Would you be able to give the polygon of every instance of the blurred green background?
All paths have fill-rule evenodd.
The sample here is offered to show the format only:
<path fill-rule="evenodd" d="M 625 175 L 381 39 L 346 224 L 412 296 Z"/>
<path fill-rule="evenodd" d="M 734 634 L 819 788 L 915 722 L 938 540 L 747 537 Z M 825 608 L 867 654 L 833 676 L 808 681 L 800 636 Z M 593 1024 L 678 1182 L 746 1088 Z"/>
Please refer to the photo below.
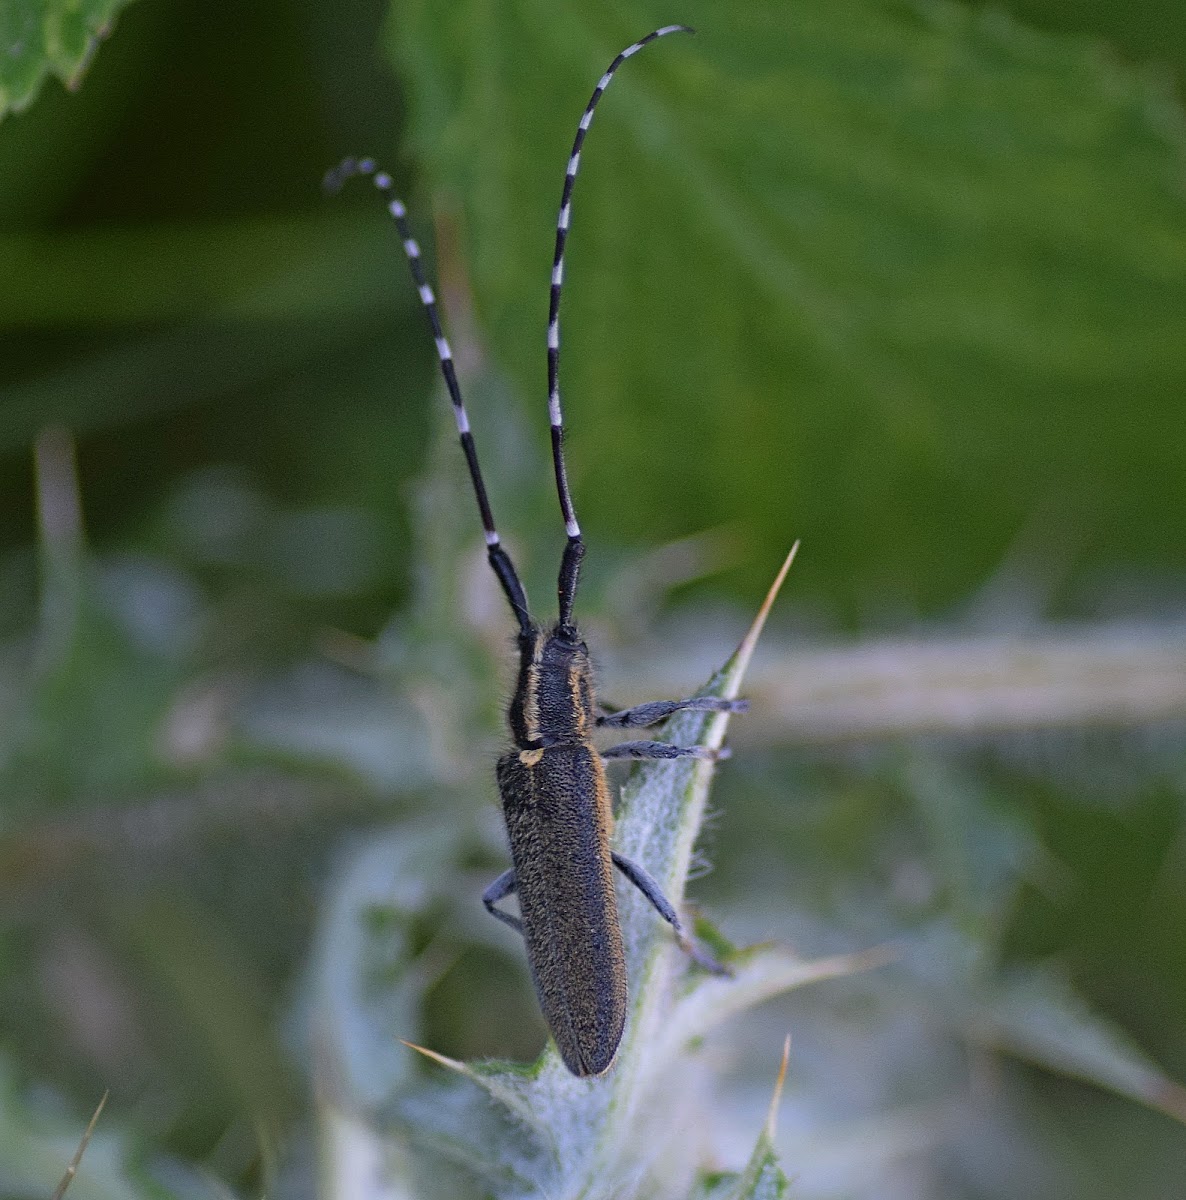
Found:
<path fill-rule="evenodd" d="M 566 280 L 563 371 L 576 502 L 591 549 L 582 606 L 614 701 L 696 686 L 737 637 L 791 540 L 804 540 L 717 795 L 701 901 L 738 940 L 788 936 L 812 952 L 898 940 L 903 963 L 847 994 L 838 984 L 763 1019 L 807 1048 L 784 1162 L 808 1196 L 1178 1197 L 1186 1170 L 1186 1010 L 1186 119 L 1186 7 L 1164 0 L 1118 5 L 1022 0 L 1004 6 L 866 2 L 378 3 L 0 0 L 0 100 L 13 108 L 0 124 L 0 899 L 0 1181 L 11 1196 L 48 1194 L 98 1093 L 111 1087 L 103 1195 L 199 1194 L 207 1177 L 243 1193 L 308 1194 L 313 1176 L 308 961 L 322 899 L 358 844 L 389 826 L 450 829 L 448 864 L 413 939 L 432 964 L 415 1036 L 449 1053 L 531 1055 L 543 1038 L 516 947 L 485 928 L 476 896 L 503 863 L 492 782 L 510 627 L 476 557 L 479 540 L 428 338 L 393 230 L 362 183 L 327 201 L 319 180 L 345 154 L 374 153 L 394 175 L 441 280 L 498 518 L 544 612 L 563 536 L 547 476 L 543 337 L 555 210 L 575 122 L 600 71 L 621 46 L 667 20 L 700 30 L 650 49 L 613 85 L 583 159 Z M 757 1023 L 730 1058 L 738 1121 L 780 1038 Z M 846 1147 L 851 1176 L 828 1166 L 823 1145 Z"/>

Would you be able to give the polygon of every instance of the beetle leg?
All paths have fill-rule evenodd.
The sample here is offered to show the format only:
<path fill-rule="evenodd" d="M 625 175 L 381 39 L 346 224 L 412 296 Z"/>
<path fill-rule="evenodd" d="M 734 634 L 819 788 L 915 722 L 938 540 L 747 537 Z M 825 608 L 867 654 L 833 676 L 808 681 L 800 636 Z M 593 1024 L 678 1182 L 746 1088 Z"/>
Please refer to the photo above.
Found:
<path fill-rule="evenodd" d="M 606 760 L 623 759 L 668 759 L 691 758 L 716 762 L 728 758 L 731 753 L 727 747 L 716 750 L 706 747 L 682 747 L 663 742 L 651 741 L 625 741 L 601 752 L 601 757 Z"/>
<path fill-rule="evenodd" d="M 679 945 L 698 965 L 714 974 L 727 976 L 731 974 L 728 968 L 721 964 L 706 951 L 702 949 L 688 936 L 674 908 L 664 895 L 656 881 L 643 867 L 622 855 L 612 852 L 612 859 L 615 865 L 646 898 L 656 910 L 672 927 Z"/>
<path fill-rule="evenodd" d="M 519 933 L 524 933 L 520 918 L 495 907 L 498 901 L 515 892 L 517 884 L 513 867 L 497 877 L 482 895 L 483 903 L 489 913 Z"/>
<path fill-rule="evenodd" d="M 715 697 L 693 697 L 682 700 L 649 702 L 629 708 L 620 709 L 601 703 L 602 715 L 597 718 L 596 723 L 600 727 L 631 728 L 651 726 L 680 711 L 745 712 L 748 708 L 748 700 L 727 700 Z"/>

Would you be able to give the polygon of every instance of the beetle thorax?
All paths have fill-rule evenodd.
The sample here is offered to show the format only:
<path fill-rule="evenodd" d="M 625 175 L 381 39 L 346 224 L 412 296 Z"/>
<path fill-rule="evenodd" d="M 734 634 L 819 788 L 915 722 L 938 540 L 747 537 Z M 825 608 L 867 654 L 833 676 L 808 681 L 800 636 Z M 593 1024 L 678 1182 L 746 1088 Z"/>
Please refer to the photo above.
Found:
<path fill-rule="evenodd" d="M 520 639 L 521 662 L 518 684 L 508 712 L 512 735 L 517 746 L 525 748 L 586 743 L 590 738 L 595 718 L 591 666 L 586 646 L 574 629 L 534 630 L 530 638 Z"/>

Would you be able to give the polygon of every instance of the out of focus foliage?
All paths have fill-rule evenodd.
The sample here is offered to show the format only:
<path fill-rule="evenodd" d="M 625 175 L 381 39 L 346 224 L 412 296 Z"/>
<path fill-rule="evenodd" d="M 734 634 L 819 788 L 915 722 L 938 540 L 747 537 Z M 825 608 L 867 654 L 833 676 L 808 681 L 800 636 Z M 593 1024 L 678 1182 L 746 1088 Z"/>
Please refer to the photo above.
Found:
<path fill-rule="evenodd" d="M 309 1193 L 319 1139 L 417 1176 L 390 1097 L 425 1085 L 398 1036 L 456 1055 L 533 1056 L 543 1039 L 517 944 L 479 910 L 478 892 L 505 864 L 492 787 L 509 627 L 478 556 L 479 539 L 426 334 L 392 229 L 366 188 L 326 202 L 317 184 L 344 153 L 374 152 L 397 179 L 441 278 L 497 515 L 544 612 L 562 537 L 547 476 L 542 344 L 555 208 L 575 121 L 605 63 L 631 39 L 671 19 L 699 27 L 632 61 L 599 111 L 577 186 L 563 323 L 571 473 L 591 550 L 582 607 L 612 700 L 638 700 L 649 676 L 695 687 L 723 657 L 791 539 L 804 538 L 733 761 L 721 772 L 707 854 L 718 868 L 694 893 L 736 943 L 784 937 L 811 955 L 894 943 L 898 964 L 787 999 L 708 1046 L 725 1068 L 716 1140 L 722 1168 L 741 1170 L 762 1125 L 783 1032 L 795 1034 L 778 1151 L 802 1196 L 1148 1198 L 1174 1194 L 1186 1170 L 1186 902 L 1186 712 L 1171 677 L 1186 638 L 1186 117 L 1186 9 L 1168 0 L 1116 5 L 1028 0 L 992 7 L 925 0 L 578 4 L 253 0 L 231 6 L 172 0 L 127 6 L 0 0 L 0 113 L 0 195 L 0 1164 L 5 1195 L 49 1195 L 102 1089 L 113 1095 L 70 1197 Z M 807 643 L 882 661 L 934 635 L 1014 639 L 1019 703 L 940 737 L 899 694 L 894 738 L 829 732 L 824 691 L 813 736 L 792 738 L 761 689 Z M 1103 726 L 1043 710 L 1039 638 L 1113 645 L 1121 626 L 1172 665 L 1155 689 L 1134 669 L 1084 670 L 1067 686 L 1116 699 Z M 372 1071 L 370 1091 L 332 1069 L 338 1055 Z"/>
<path fill-rule="evenodd" d="M 72 90 L 78 86 L 100 38 L 108 32 L 115 15 L 127 0 L 55 0 L 9 0 L 0 9 L 0 44 L 4 51 L 0 64 L 0 118 L 11 111 L 21 111 L 33 101 L 47 76 L 55 75 Z"/>

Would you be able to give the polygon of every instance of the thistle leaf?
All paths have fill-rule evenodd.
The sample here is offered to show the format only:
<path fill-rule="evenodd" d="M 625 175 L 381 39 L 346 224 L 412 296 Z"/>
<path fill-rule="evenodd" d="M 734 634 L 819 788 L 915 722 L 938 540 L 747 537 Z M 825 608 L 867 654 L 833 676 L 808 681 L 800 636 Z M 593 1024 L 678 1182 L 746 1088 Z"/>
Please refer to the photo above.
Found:
<path fill-rule="evenodd" d="M 99 1119 L 106 1105 L 110 1093 L 105 1090 L 86 1128 L 60 1182 L 53 1195 L 53 1200 L 63 1200 L 66 1191 L 76 1175 L 84 1153 L 93 1135 Z"/>
<path fill-rule="evenodd" d="M 733 973 L 730 979 L 698 974 L 678 999 L 664 1022 L 662 1034 L 651 1052 L 652 1058 L 675 1057 L 687 1046 L 707 1034 L 724 1021 L 772 998 L 800 986 L 881 966 L 893 958 L 889 949 L 875 948 L 868 951 L 816 959 L 803 959 L 787 948 L 776 945 L 753 947 L 738 953 L 729 960 Z"/>
<path fill-rule="evenodd" d="M 1169 1078 L 1117 1027 L 1090 1008 L 1061 971 L 1046 969 L 1019 973 L 1005 980 L 973 1021 L 973 1027 L 984 1042 L 1065 1075 L 1091 1082 L 1156 1109 L 1186 1125 L 1186 1088 Z"/>
<path fill-rule="evenodd" d="M 777 1200 L 785 1194 L 788 1182 L 779 1165 L 773 1143 L 776 1130 L 777 1113 L 789 1061 L 790 1039 L 789 1034 L 785 1042 L 779 1072 L 772 1097 L 767 1120 L 760 1134 L 752 1154 L 733 1191 L 729 1193 L 731 1200 Z"/>
<path fill-rule="evenodd" d="M 883 955 L 850 955 L 809 962 L 780 947 L 761 947 L 728 955 L 734 978 L 710 976 L 690 961 L 645 899 L 625 888 L 620 909 L 631 991 L 627 1027 L 614 1068 L 599 1078 L 573 1077 L 550 1044 L 534 1064 L 464 1063 L 419 1046 L 412 1047 L 446 1070 L 423 1083 L 400 1087 L 374 1114 L 391 1147 L 410 1146 L 431 1169 L 419 1171 L 427 1194 L 465 1194 L 465 1180 L 500 1198 L 542 1194 L 557 1198 L 683 1197 L 692 1193 L 712 1131 L 710 1069 L 694 1047 L 726 1017 L 790 988 L 876 964 Z M 615 844 L 654 875 L 672 902 L 679 906 L 714 767 L 709 761 L 685 759 L 642 763 L 624 787 Z M 735 698 L 763 624 L 795 553 L 792 549 L 751 628 L 732 657 L 701 691 L 705 695 Z M 680 713 L 665 726 L 666 739 L 680 745 L 722 747 L 728 714 Z M 776 1195 L 779 1178 L 767 1130 L 741 1196 Z"/>

